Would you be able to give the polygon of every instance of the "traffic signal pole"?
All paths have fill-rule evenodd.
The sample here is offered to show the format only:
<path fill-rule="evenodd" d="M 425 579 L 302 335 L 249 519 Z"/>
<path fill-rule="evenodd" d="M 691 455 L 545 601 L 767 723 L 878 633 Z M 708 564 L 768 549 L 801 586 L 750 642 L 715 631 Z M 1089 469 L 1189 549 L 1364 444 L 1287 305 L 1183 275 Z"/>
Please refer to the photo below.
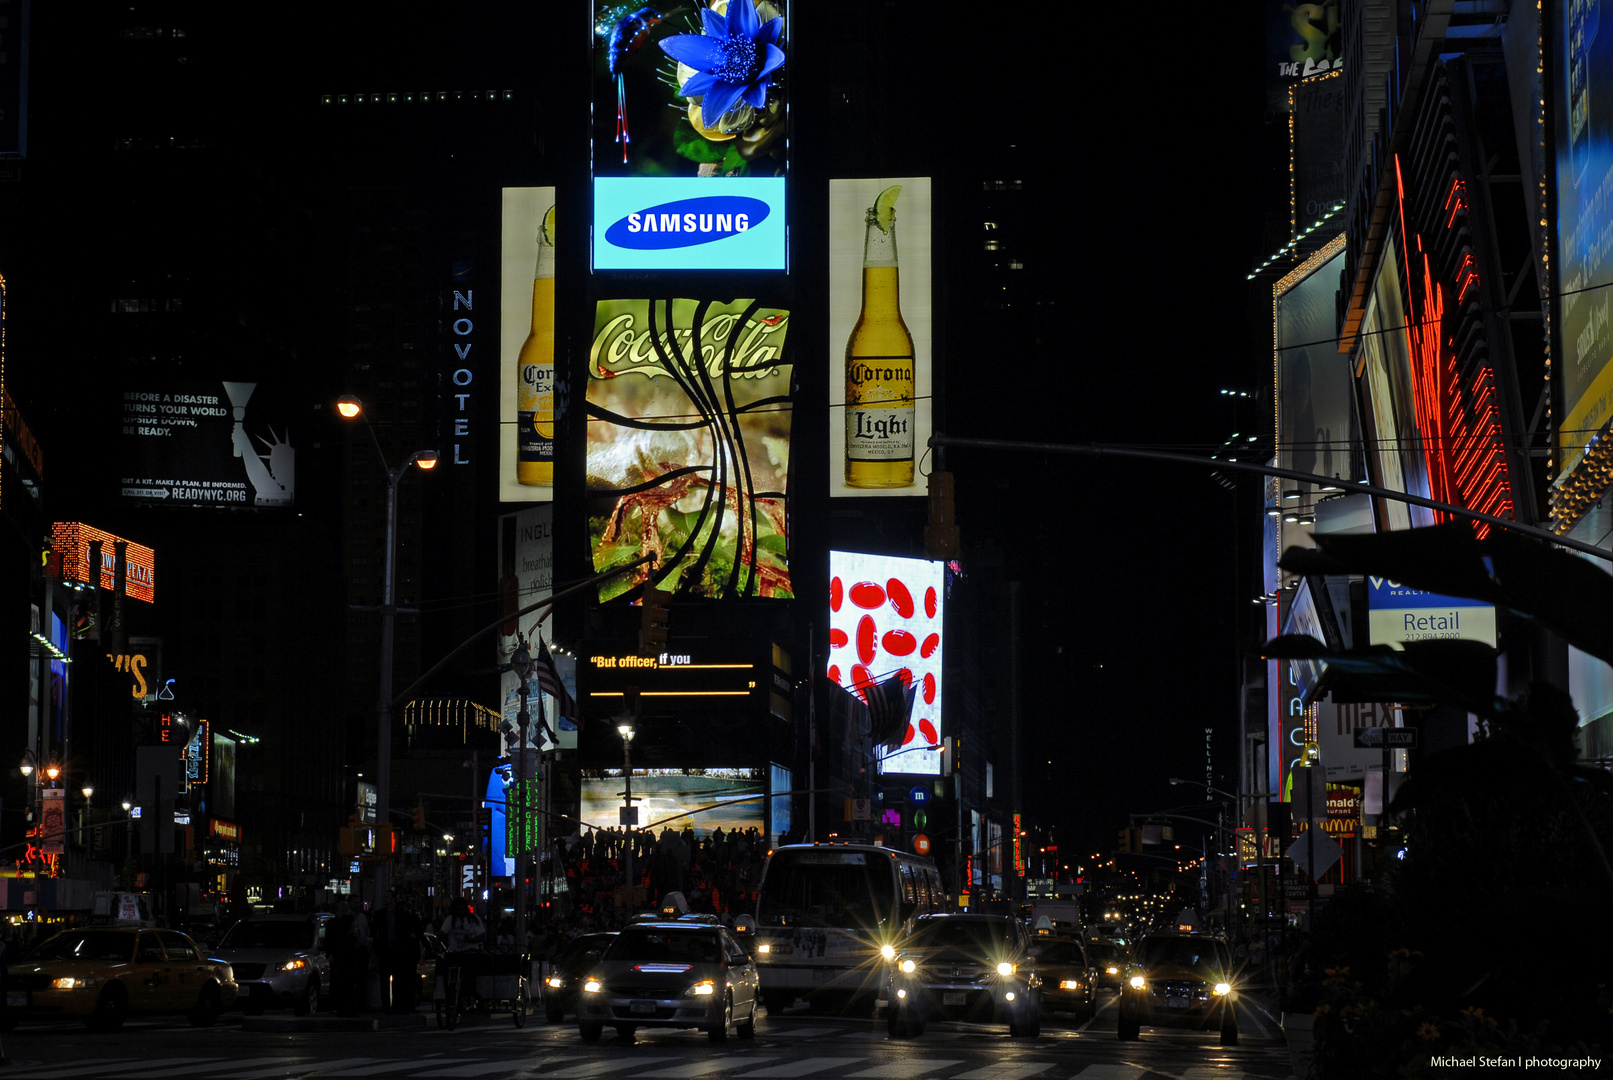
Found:
<path fill-rule="evenodd" d="M 1049 443 L 953 436 L 935 434 L 928 440 L 932 449 L 946 446 L 1042 453 L 1074 454 L 1083 456 L 1129 458 L 1205 467 L 1215 471 L 1236 471 L 1331 486 L 1343 492 L 1364 494 L 1432 509 L 1487 524 L 1612 562 L 1613 552 L 1535 527 L 1461 506 L 1370 484 L 1266 465 L 1106 444 Z"/>

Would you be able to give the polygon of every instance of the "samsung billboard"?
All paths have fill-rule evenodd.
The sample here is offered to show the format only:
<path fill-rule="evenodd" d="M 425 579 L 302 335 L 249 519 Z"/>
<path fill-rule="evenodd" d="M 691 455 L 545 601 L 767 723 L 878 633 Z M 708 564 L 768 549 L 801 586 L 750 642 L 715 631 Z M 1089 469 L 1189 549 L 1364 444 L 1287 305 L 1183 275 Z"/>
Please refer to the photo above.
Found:
<path fill-rule="evenodd" d="M 594 8 L 592 264 L 594 271 L 788 271 L 785 175 L 788 171 L 788 94 L 785 80 L 791 46 L 785 0 L 736 0 L 722 5 L 664 8 L 625 5 Z"/>

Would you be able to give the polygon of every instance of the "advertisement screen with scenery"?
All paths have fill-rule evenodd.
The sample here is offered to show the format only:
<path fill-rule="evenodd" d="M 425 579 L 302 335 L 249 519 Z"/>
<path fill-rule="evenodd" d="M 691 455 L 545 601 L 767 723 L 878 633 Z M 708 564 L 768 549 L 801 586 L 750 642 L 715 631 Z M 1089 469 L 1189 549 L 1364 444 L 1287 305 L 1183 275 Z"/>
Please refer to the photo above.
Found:
<path fill-rule="evenodd" d="M 708 4 L 698 1 L 691 6 L 662 8 L 598 4 L 594 11 L 592 267 L 596 270 L 788 270 L 785 204 L 788 140 L 787 63 L 791 45 L 785 0 L 741 0 Z"/>
<path fill-rule="evenodd" d="M 1586 0 L 1557 0 L 1555 11 L 1553 114 L 1555 118 L 1558 295 L 1562 297 L 1562 355 L 1552 374 L 1561 381 L 1562 418 L 1558 425 L 1561 470 L 1572 469 L 1589 441 L 1613 415 L 1613 321 L 1609 317 L 1613 266 L 1607 238 L 1613 223 L 1613 101 L 1613 31 L 1600 33 L 1600 5 Z"/>
<path fill-rule="evenodd" d="M 555 363 L 554 336 L 555 273 L 554 244 L 556 203 L 553 187 L 503 188 L 502 199 L 499 362 L 499 501 L 508 503 L 552 501 L 555 460 L 554 402 Z M 475 346 L 456 344 L 456 348 L 467 350 Z"/>
<path fill-rule="evenodd" d="M 941 769 L 944 576 L 942 564 L 925 560 L 835 551 L 830 552 L 829 633 L 830 637 L 829 678 L 866 701 L 870 687 L 895 675 L 914 690 L 912 711 L 904 739 L 896 750 L 880 751 L 881 772 L 939 775 Z"/>
<path fill-rule="evenodd" d="M 634 769 L 632 777 L 633 806 L 637 806 L 639 827 L 654 830 L 692 828 L 697 837 L 707 837 L 719 827 L 726 833 L 754 828 L 765 834 L 767 770 L 753 768 Z M 583 770 L 580 785 L 580 818 L 585 825 L 597 828 L 617 828 L 625 799 L 622 769 Z"/>
<path fill-rule="evenodd" d="M 596 572 L 627 563 L 649 550 L 659 555 L 652 584 L 677 594 L 713 597 L 791 597 L 786 503 L 791 439 L 791 354 L 786 343 L 791 312 L 744 299 L 726 303 L 673 299 L 598 302 L 587 367 L 587 481 L 589 538 Z M 643 567 L 601 585 L 602 601 L 633 590 L 646 581 Z"/>
<path fill-rule="evenodd" d="M 130 502 L 167 506 L 289 509 L 295 504 L 295 455 L 287 422 L 291 407 L 254 381 L 168 381 L 160 379 L 125 388 L 121 396 L 121 497 Z"/>
<path fill-rule="evenodd" d="M 862 179 L 830 182 L 829 402 L 830 497 L 925 495 L 928 488 L 916 469 L 931 433 L 932 363 L 931 264 L 931 183 L 928 177 Z"/>

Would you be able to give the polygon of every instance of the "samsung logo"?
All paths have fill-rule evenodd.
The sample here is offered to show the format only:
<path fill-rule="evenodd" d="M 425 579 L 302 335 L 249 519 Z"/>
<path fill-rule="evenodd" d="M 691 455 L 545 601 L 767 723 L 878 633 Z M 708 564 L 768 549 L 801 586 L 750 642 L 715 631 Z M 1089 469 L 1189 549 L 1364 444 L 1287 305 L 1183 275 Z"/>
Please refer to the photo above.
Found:
<path fill-rule="evenodd" d="M 724 195 L 700 197 L 669 202 L 626 215 L 609 226 L 605 235 L 606 241 L 616 247 L 640 250 L 659 250 L 695 246 L 746 232 L 766 219 L 772 209 L 765 201 L 749 197 Z"/>

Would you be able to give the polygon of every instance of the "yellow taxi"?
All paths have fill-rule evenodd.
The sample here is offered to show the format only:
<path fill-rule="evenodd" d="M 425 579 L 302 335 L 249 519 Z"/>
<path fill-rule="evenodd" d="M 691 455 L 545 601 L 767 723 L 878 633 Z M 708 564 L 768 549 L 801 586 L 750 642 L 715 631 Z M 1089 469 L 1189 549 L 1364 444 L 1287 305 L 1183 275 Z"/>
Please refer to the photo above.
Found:
<path fill-rule="evenodd" d="M 180 932 L 158 929 L 89 928 L 63 931 L 39 944 L 24 959 L 11 965 L 4 982 L 5 1008 L 0 1014 L 0 1026 L 9 1029 L 24 1019 L 80 1018 L 93 1030 L 116 1030 L 130 1014 L 183 1013 L 194 1027 L 211 1026 L 221 1012 L 236 1005 L 238 987 L 229 964 L 207 958 L 192 938 Z"/>

